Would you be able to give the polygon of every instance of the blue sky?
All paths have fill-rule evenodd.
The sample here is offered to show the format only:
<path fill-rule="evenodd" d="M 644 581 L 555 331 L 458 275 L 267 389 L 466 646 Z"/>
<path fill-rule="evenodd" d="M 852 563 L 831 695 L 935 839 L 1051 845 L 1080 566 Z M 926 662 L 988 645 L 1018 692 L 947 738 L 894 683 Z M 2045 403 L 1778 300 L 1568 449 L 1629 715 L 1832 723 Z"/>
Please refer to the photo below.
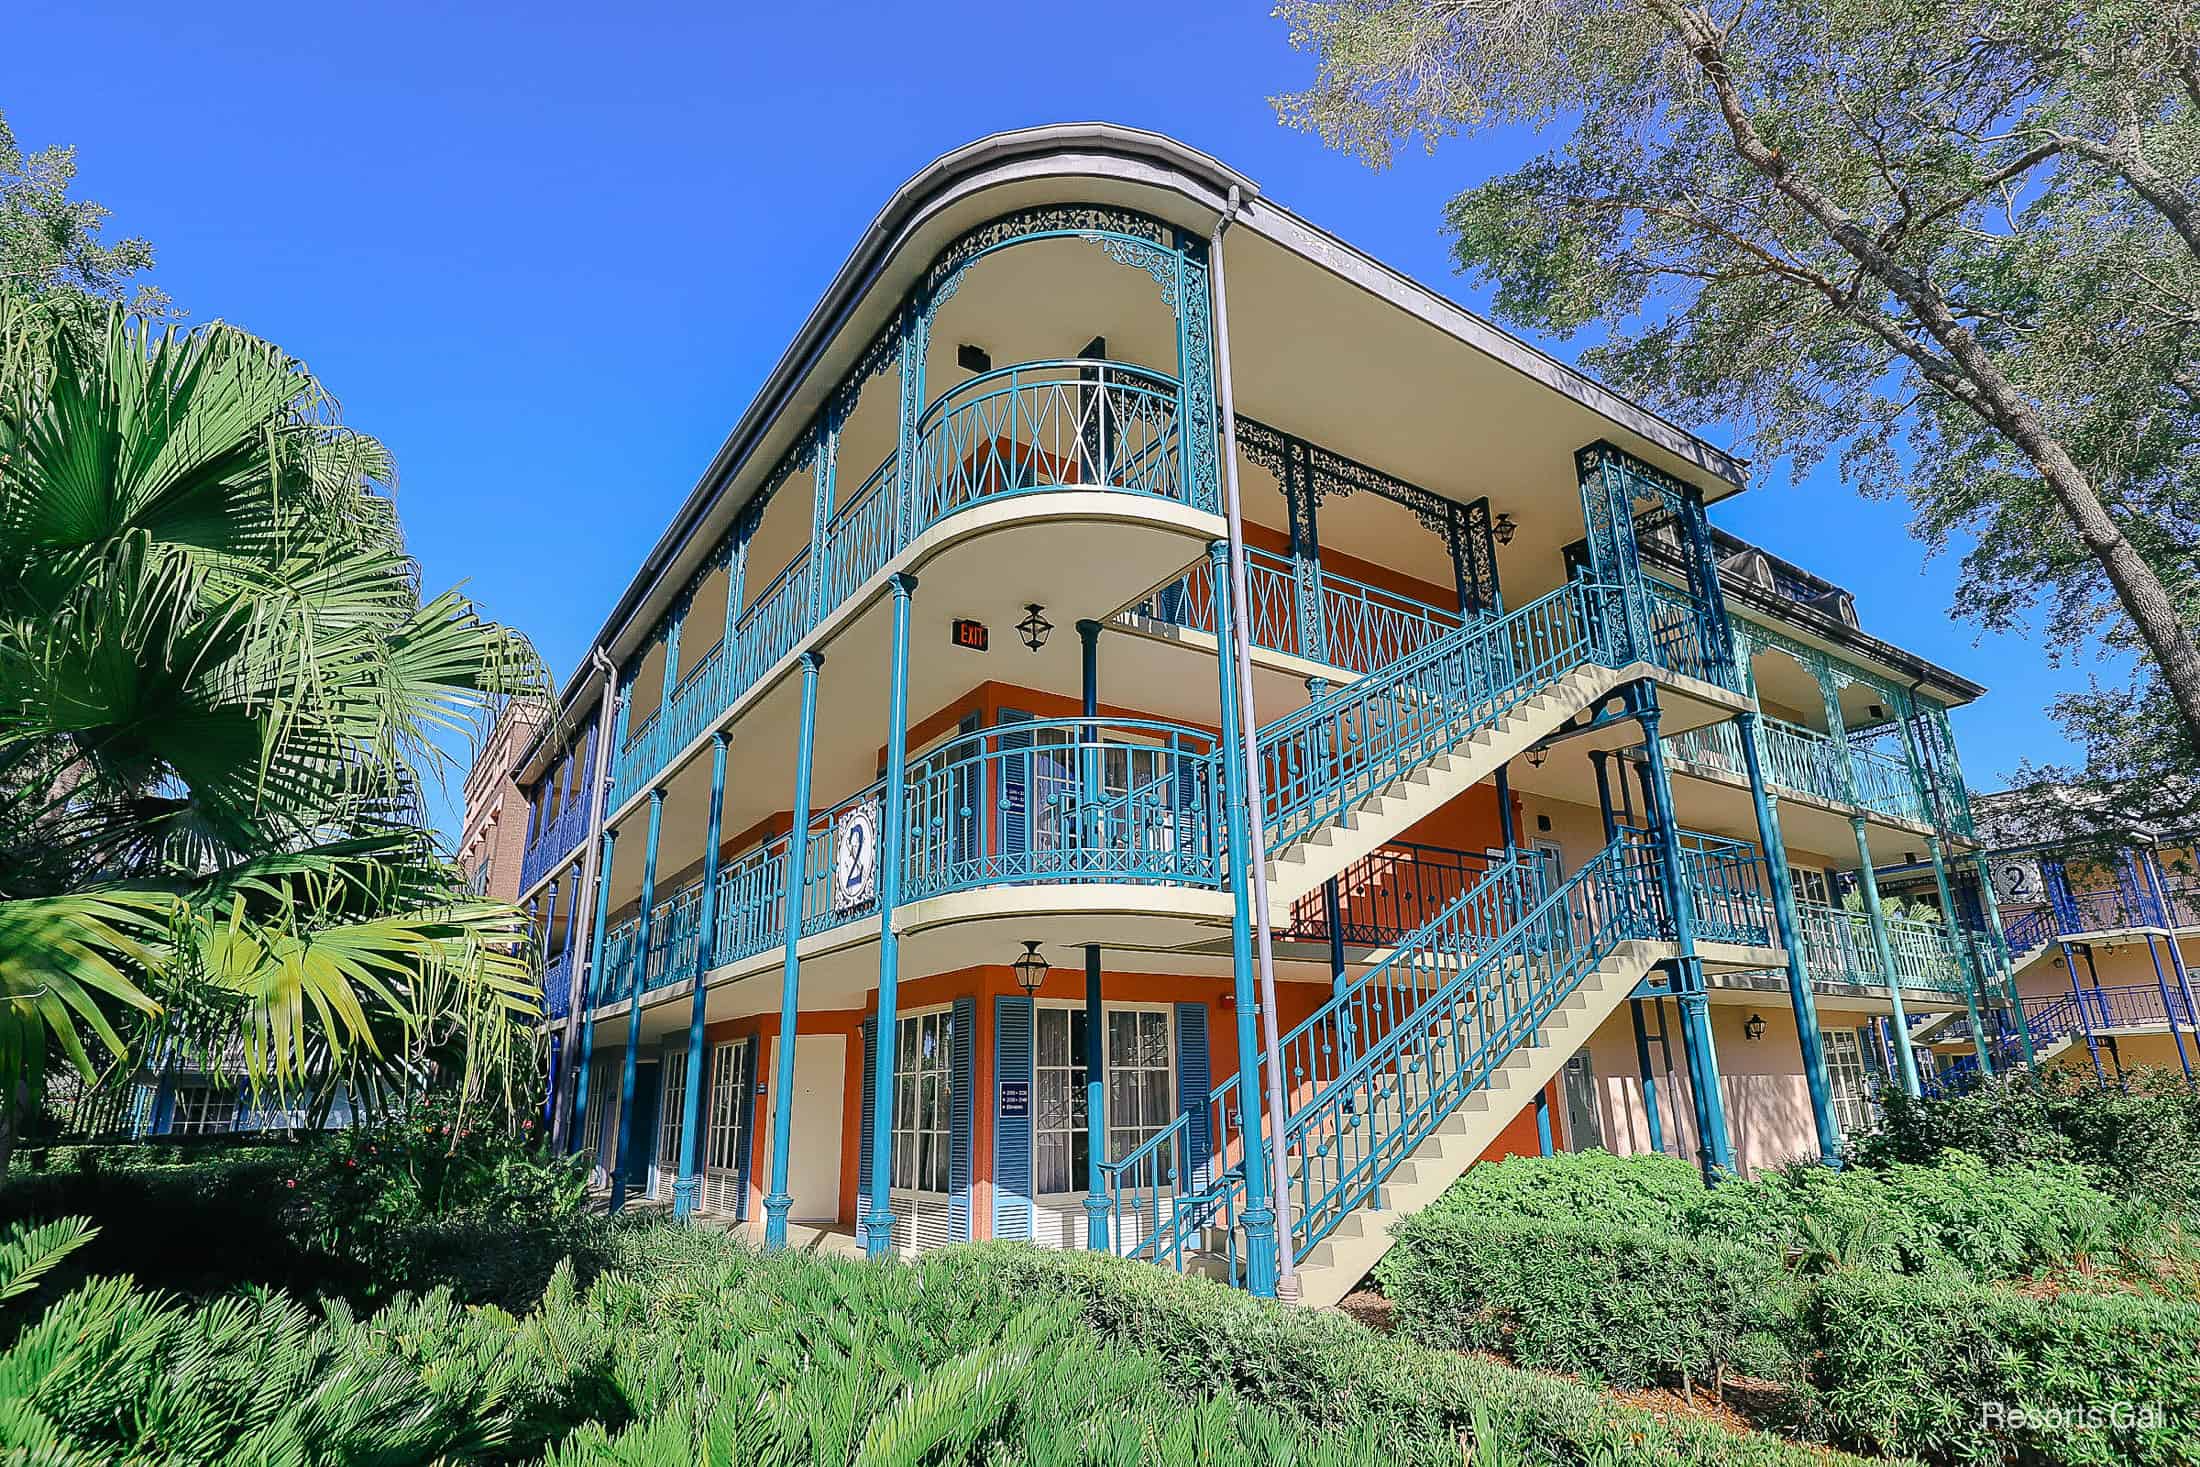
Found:
<path fill-rule="evenodd" d="M 725 6 L 209 4 L 14 1 L 0 71 L 0 105 L 25 147 L 77 146 L 80 193 L 113 209 L 112 231 L 146 235 L 160 250 L 156 279 L 194 319 L 226 318 L 302 356 L 341 397 L 348 422 L 385 439 L 398 457 L 401 515 L 431 587 L 462 581 L 490 614 L 528 631 L 562 677 L 872 215 L 891 191 L 936 154 L 993 130 L 1097 117 L 1161 130 L 1225 159 L 1281 201 L 1386 261 L 1478 308 L 1486 302 L 1450 271 L 1439 206 L 1456 190 L 1530 157 L 1538 140 L 1524 133 L 1450 144 L 1378 174 L 1278 125 L 1266 99 L 1311 74 L 1264 3 Z M 1958 567 L 1907 538 L 1903 506 L 1865 502 L 1825 471 L 1795 487 L 1773 466 L 1718 521 L 1854 590 L 1867 628 L 1992 687 L 1956 724 L 1971 783 L 1995 788 L 2022 757 L 2066 754 L 2043 706 L 2082 671 L 2047 669 L 2034 638 L 1985 638 L 1946 616 Z M 1713 442 L 1732 441 L 1724 424 L 1697 424 Z M 1569 360 L 1578 344 L 1540 342 Z"/>

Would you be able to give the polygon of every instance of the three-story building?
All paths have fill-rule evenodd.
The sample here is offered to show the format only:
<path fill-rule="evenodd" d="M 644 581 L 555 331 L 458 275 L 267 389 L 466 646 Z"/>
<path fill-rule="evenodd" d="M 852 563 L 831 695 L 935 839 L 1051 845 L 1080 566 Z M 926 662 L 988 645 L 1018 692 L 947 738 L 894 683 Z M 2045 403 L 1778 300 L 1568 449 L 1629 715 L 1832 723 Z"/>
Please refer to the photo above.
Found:
<path fill-rule="evenodd" d="M 1341 242 L 1217 161 L 1149 132 L 1083 124 L 998 135 L 941 158 L 889 200 L 635 577 L 516 774 L 532 805 L 521 893 L 538 918 L 560 1058 L 559 1123 L 613 1190 L 740 1220 L 769 1241 L 844 1232 L 873 1254 L 983 1236 L 1110 1250 L 1321 1300 L 1342 1296 L 1388 1244 L 1388 1224 L 1492 1151 L 1592 1145 L 1692 1154 L 1712 1173 L 1826 1155 L 1864 1115 L 1873 1042 L 1945 1010 L 1977 1037 L 2006 985 L 1996 947 L 1837 894 L 1912 851 L 1958 871 L 1977 854 L 1946 712 L 1982 690 L 1862 632 L 1844 592 L 1711 528 L 1707 509 L 1744 488 L 1744 465 Z"/>

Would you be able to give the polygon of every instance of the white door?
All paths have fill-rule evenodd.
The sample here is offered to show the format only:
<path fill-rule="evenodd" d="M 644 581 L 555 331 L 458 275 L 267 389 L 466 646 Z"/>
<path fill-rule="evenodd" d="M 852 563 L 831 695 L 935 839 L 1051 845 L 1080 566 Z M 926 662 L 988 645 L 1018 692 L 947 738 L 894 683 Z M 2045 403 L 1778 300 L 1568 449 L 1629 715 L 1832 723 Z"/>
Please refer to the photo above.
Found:
<path fill-rule="evenodd" d="M 828 1222 L 837 1218 L 839 1207 L 844 1085 L 849 1043 L 840 1035 L 797 1035 L 795 1050 L 795 1102 L 791 1112 L 789 1167 L 790 1218 L 797 1221 Z M 776 1085 L 776 1056 L 771 1081 Z"/>

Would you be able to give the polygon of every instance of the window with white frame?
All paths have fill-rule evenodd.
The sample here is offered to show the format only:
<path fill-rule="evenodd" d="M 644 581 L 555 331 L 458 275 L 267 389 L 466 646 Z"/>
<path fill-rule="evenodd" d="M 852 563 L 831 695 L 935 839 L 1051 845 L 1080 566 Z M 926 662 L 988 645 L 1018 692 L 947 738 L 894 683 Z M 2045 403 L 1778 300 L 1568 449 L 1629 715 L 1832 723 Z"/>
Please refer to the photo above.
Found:
<path fill-rule="evenodd" d="M 666 1053 L 663 1062 L 663 1083 L 660 1107 L 657 1158 L 659 1173 L 675 1177 L 678 1173 L 685 1109 L 689 1054 L 684 1050 L 675 1049 Z"/>
<path fill-rule="evenodd" d="M 1832 905 L 1829 880 L 1824 870 L 1790 865 L 1791 884 L 1795 895 L 1801 901 L 1814 902 L 1823 906 Z"/>
<path fill-rule="evenodd" d="M 1083 1008 L 1044 1006 L 1036 1014 L 1034 1165 L 1036 1191 L 1042 1195 L 1084 1191 L 1089 1174 L 1086 1090 L 1090 1050 Z M 1102 1063 L 1106 1082 L 1105 1108 L 1110 1158 L 1122 1158 L 1172 1123 L 1176 1114 L 1171 1013 L 1165 1009 L 1110 1008 L 1103 1013 Z M 1170 1159 L 1161 1159 L 1161 1169 L 1168 1170 Z"/>
<path fill-rule="evenodd" d="M 740 1154 L 746 1140 L 747 1104 L 751 1086 L 748 1070 L 752 1046 L 748 1040 L 717 1043 L 710 1059 L 710 1087 L 706 1093 L 705 1170 L 704 1204 L 707 1211 L 725 1215 L 739 1215 L 742 1199 L 738 1191 Z"/>
<path fill-rule="evenodd" d="M 897 1025 L 892 1185 L 896 1189 L 943 1193 L 948 1191 L 953 1101 L 953 1012 L 945 1009 L 901 1018 Z"/>
<path fill-rule="evenodd" d="M 617 1056 L 599 1056 L 591 1062 L 588 1078 L 588 1090 L 582 1130 L 582 1151 L 596 1159 L 597 1165 L 608 1169 L 612 1161 L 611 1152 L 615 1139 L 618 1104 L 619 1060 Z"/>
<path fill-rule="evenodd" d="M 1865 1062 L 1864 1050 L 1857 1031 L 1852 1029 L 1821 1030 L 1831 1099 L 1836 1120 L 1844 1136 L 1852 1135 L 1868 1127 L 1873 1122 L 1872 1078 Z"/>
<path fill-rule="evenodd" d="M 236 1094 L 233 1086 L 194 1085 L 179 1087 L 175 1093 L 170 1128 L 170 1134 L 183 1135 L 225 1133 L 234 1129 L 236 1118 Z"/>

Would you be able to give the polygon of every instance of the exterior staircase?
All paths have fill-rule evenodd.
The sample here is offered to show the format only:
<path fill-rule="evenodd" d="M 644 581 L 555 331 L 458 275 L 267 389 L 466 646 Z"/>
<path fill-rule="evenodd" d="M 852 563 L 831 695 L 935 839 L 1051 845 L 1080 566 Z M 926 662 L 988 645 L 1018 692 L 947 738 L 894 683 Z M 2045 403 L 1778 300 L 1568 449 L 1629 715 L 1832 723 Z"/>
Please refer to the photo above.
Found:
<path fill-rule="evenodd" d="M 1336 1303 L 1390 1247 L 1390 1222 L 1433 1198 L 1488 1148 L 1511 1119 L 1656 963 L 1679 953 L 1655 845 L 1646 833 L 1622 828 L 1610 845 L 1554 885 L 1539 859 L 1501 858 L 1282 1039 L 1277 1051 L 1287 1102 L 1281 1149 L 1303 1302 Z M 1627 682 L 1664 671 L 1716 678 L 1731 660 L 1706 642 L 1696 615 L 1658 603 L 1653 593 L 1576 579 L 1508 615 L 1468 622 L 1261 729 L 1258 739 L 1271 911 L 1289 912 L 1319 887 Z M 1105 1165 L 1111 1246 L 1125 1255 L 1236 1279 L 1242 1277 L 1247 1103 L 1260 1115 L 1271 1057 L 1265 1054 L 1142 1145 Z M 1672 853 L 1697 874 L 1683 883 L 1703 928 L 1716 915 L 1731 929 L 1737 844 L 1696 836 Z"/>
<path fill-rule="evenodd" d="M 1284 1147 L 1303 1303 L 1326 1306 L 1342 1298 L 1390 1246 L 1390 1222 L 1435 1197 L 1490 1145 L 1511 1119 L 1656 963 L 1678 954 L 1649 836 L 1623 829 L 1612 844 L 1554 887 L 1536 860 L 1506 859 L 1283 1038 L 1279 1047 L 1288 1100 Z M 1215 1089 L 1205 1110 L 1191 1113 L 1108 1167 L 1111 1238 L 1120 1252 L 1178 1268 L 1240 1278 L 1245 1190 L 1242 1073 Z M 1250 1103 L 1259 1106 L 1267 1079 L 1266 1055 L 1253 1075 Z"/>
<path fill-rule="evenodd" d="M 1261 730 L 1258 741 L 1271 898 L 1284 910 L 1386 841 L 1472 787 L 1625 683 L 1664 670 L 1699 670 L 1708 660 L 1691 649 L 1679 657 L 1672 637 L 1650 640 L 1647 658 L 1634 652 L 1623 589 L 1578 578 L 1503 616 L 1470 621 L 1383 667 L 1320 696 Z"/>

